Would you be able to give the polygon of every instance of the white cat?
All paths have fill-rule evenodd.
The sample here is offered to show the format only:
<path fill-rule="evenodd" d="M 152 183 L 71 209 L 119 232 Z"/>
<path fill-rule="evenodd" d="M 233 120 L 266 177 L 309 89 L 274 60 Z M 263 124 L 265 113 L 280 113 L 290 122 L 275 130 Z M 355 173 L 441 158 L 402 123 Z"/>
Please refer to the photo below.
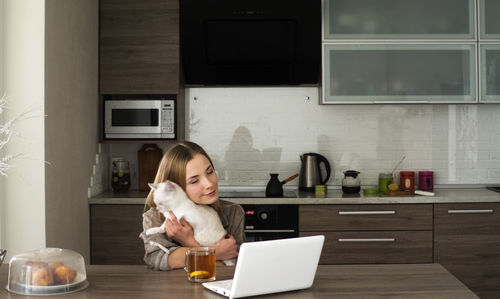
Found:
<path fill-rule="evenodd" d="M 209 246 L 214 245 L 227 234 L 224 228 L 217 213 L 212 207 L 205 205 L 199 205 L 190 200 L 182 188 L 172 181 L 167 181 L 157 184 L 148 184 L 154 191 L 154 201 L 158 210 L 166 217 L 170 219 L 170 209 L 178 219 L 183 218 L 192 226 L 195 238 L 201 246 Z M 149 235 L 165 232 L 165 222 L 159 227 L 154 227 L 147 230 L 145 234 Z"/>

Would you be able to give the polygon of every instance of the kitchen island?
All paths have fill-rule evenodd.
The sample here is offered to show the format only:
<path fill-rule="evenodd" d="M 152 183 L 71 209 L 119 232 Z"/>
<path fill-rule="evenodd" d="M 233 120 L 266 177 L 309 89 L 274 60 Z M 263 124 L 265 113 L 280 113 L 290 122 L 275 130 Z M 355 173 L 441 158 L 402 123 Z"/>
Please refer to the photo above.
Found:
<path fill-rule="evenodd" d="M 262 296 L 257 298 L 380 298 L 384 297 L 405 298 L 478 298 L 475 294 L 439 264 L 387 264 L 383 265 L 319 265 L 313 286 L 309 289 Z M 205 288 L 200 284 L 189 282 L 186 277 L 186 273 L 182 269 L 171 271 L 156 271 L 148 269 L 144 266 L 105 266 L 87 265 L 87 279 L 90 283 L 89 287 L 81 291 L 74 293 L 58 295 L 57 298 L 152 298 L 225 298 Z M 217 267 L 217 280 L 229 279 L 233 277 L 234 267 Z M 3 265 L 0 270 L 0 282 L 4 287 L 7 283 L 8 265 Z M 0 288 L 0 298 L 17 298 L 26 297 L 7 292 L 6 288 Z M 278 277 L 275 279 L 284 279 L 287 277 Z M 293 275 L 293 273 L 287 273 L 283 275 Z"/>

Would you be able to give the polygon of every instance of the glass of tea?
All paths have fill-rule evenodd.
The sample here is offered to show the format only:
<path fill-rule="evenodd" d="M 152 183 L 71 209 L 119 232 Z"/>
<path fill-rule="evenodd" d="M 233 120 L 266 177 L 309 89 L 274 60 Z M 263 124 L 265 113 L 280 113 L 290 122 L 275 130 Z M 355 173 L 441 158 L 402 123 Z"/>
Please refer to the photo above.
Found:
<path fill-rule="evenodd" d="M 185 269 L 188 275 L 188 280 L 195 282 L 201 282 L 212 281 L 216 279 L 216 261 L 215 248 L 205 247 L 197 247 L 193 248 L 189 248 L 186 253 L 185 262 Z"/>

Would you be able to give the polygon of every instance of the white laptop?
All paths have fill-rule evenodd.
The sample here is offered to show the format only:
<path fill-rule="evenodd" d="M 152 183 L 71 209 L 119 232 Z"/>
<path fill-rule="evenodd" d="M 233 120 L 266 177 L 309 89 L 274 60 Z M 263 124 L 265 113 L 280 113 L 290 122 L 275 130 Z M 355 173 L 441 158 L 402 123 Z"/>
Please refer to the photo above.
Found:
<path fill-rule="evenodd" d="M 230 298 L 235 298 L 281 292 L 308 288 L 312 286 L 324 241 L 324 235 L 305 237 L 244 243 L 241 245 L 233 279 L 209 282 L 203 283 L 203 286 L 215 292 Z"/>

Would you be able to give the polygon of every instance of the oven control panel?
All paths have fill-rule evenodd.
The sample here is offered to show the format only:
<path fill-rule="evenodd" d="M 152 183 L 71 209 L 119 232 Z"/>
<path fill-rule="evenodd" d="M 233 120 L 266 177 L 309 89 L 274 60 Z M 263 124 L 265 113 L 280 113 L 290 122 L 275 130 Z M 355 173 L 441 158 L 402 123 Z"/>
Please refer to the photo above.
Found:
<path fill-rule="evenodd" d="M 298 205 L 286 205 L 264 204 L 258 204 L 256 205 L 242 205 L 245 212 L 245 228 L 248 229 L 298 229 Z"/>

